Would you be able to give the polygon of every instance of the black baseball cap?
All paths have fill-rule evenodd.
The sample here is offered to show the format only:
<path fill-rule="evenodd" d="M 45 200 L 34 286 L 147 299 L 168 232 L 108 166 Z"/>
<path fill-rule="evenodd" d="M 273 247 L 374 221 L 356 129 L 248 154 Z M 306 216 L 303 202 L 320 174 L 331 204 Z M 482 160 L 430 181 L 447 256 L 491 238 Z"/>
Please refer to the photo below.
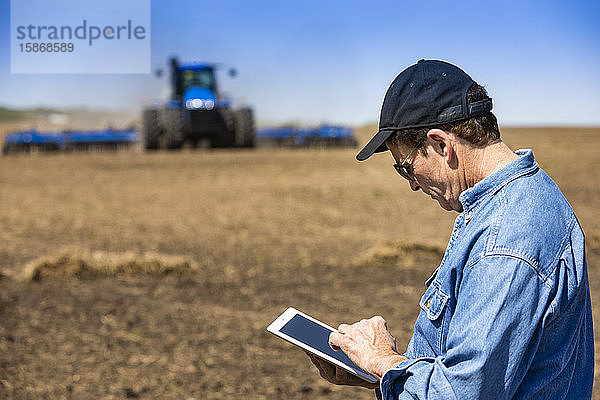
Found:
<path fill-rule="evenodd" d="M 379 122 L 379 130 L 356 157 L 360 161 L 365 160 L 375 153 L 389 150 L 384 141 L 396 131 L 402 129 L 432 127 L 442 124 L 464 120 L 484 114 L 492 109 L 492 99 L 490 98 L 467 104 L 466 93 L 470 86 L 475 83 L 471 77 L 455 65 L 440 60 L 421 60 L 403 71 L 394 79 L 387 91 L 382 105 Z"/>

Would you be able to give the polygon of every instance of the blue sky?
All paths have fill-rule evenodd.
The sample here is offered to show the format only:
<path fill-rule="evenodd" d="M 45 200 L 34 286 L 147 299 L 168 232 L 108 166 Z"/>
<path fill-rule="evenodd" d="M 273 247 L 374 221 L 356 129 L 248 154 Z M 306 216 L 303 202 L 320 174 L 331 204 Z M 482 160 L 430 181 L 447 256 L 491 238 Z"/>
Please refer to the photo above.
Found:
<path fill-rule="evenodd" d="M 487 88 L 494 100 L 496 114 L 503 125 L 600 125 L 600 3 L 589 1 L 409 1 L 232 1 L 153 1 L 151 11 L 151 70 L 166 69 L 166 58 L 176 54 L 181 60 L 219 62 L 236 68 L 240 74 L 234 79 L 222 72 L 221 87 L 240 101 L 253 105 L 259 120 L 268 123 L 295 121 L 310 123 L 328 122 L 355 125 L 376 122 L 382 99 L 389 84 L 402 69 L 422 58 L 444 59 L 458 65 Z M 14 107 L 47 106 L 137 110 L 153 99 L 167 99 L 168 80 L 148 74 L 10 74 L 10 0 L 0 0 L 0 105 Z"/>

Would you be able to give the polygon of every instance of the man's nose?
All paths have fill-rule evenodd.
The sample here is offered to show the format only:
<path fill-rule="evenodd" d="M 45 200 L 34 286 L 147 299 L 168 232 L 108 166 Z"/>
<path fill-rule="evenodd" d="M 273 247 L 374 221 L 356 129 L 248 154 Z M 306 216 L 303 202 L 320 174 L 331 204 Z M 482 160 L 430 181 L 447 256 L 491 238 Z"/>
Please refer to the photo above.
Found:
<path fill-rule="evenodd" d="M 417 191 L 421 188 L 416 179 L 414 179 L 410 181 L 410 186 L 413 191 Z"/>

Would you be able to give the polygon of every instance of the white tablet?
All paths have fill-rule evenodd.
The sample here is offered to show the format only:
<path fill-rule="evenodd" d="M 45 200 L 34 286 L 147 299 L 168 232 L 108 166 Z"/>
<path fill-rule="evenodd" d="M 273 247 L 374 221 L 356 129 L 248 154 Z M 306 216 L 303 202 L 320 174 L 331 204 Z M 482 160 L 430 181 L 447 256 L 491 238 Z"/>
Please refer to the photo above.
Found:
<path fill-rule="evenodd" d="M 274 321 L 267 328 L 268 331 L 283 339 L 304 349 L 329 362 L 369 382 L 374 383 L 379 382 L 376 378 L 362 370 L 351 361 L 343 351 L 334 351 L 329 344 L 329 336 L 335 329 L 291 307 L 286 310 Z"/>

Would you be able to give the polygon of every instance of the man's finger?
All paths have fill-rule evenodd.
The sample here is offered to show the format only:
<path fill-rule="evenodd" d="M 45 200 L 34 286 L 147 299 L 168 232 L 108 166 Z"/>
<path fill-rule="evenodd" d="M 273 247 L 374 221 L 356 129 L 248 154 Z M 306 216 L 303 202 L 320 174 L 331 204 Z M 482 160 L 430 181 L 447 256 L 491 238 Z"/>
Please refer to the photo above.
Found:
<path fill-rule="evenodd" d="M 332 364 L 313 355 L 315 365 L 319 371 L 321 377 L 333 383 L 336 375 L 336 367 Z"/>
<path fill-rule="evenodd" d="M 377 325 L 382 325 L 386 327 L 387 329 L 387 324 L 385 320 L 382 316 L 376 315 L 377 316 L 373 316 L 370 320 Z"/>
<path fill-rule="evenodd" d="M 331 348 L 335 351 L 336 351 L 340 350 L 340 346 L 341 342 L 343 339 L 343 334 L 341 334 L 337 332 L 332 332 L 329 336 L 329 344 Z"/>
<path fill-rule="evenodd" d="M 329 370 L 330 370 L 330 366 L 331 364 L 312 354 L 308 353 L 307 353 L 313 363 L 321 372 L 325 372 Z"/>
<path fill-rule="evenodd" d="M 339 367 L 336 367 L 335 373 L 335 377 L 336 381 L 341 382 L 343 382 L 347 384 L 354 384 L 356 381 L 355 376 L 349 373 L 343 369 Z"/>
<path fill-rule="evenodd" d="M 351 326 L 346 324 L 342 324 L 337 328 L 338 332 L 343 333 L 347 333 Z"/>

